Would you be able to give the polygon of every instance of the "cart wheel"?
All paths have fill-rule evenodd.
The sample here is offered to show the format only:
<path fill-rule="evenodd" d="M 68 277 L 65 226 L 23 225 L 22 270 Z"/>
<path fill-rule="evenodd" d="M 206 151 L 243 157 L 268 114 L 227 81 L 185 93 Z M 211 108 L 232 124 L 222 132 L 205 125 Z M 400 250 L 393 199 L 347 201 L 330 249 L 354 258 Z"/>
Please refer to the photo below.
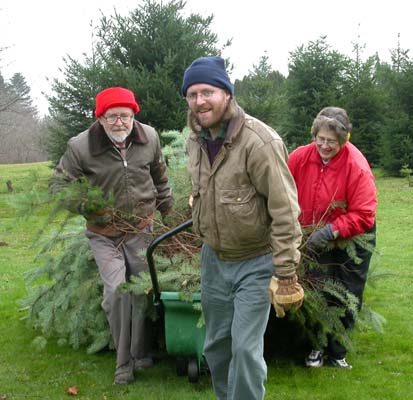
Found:
<path fill-rule="evenodd" d="M 199 379 L 199 370 L 198 363 L 197 359 L 190 359 L 188 363 L 188 379 L 190 383 L 197 383 Z"/>
<path fill-rule="evenodd" d="M 177 376 L 183 376 L 187 375 L 188 371 L 188 362 L 185 358 L 179 357 L 177 358 L 176 359 L 176 370 Z"/>
<path fill-rule="evenodd" d="M 209 367 L 207 363 L 207 361 L 204 355 L 202 355 L 202 357 L 200 367 L 200 375 L 203 374 L 209 374 L 210 372 Z"/>

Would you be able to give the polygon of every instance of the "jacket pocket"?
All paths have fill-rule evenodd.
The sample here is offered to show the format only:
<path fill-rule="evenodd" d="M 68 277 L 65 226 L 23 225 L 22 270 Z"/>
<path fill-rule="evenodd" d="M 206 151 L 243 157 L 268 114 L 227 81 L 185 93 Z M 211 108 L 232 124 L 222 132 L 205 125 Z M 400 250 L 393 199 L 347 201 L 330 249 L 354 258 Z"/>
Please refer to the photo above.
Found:
<path fill-rule="evenodd" d="M 252 210 L 253 205 L 251 201 L 255 194 L 256 193 L 254 188 L 251 187 L 246 189 L 226 190 L 220 190 L 220 203 L 229 210 L 232 214 L 243 213 L 247 213 Z"/>
<path fill-rule="evenodd" d="M 219 201 L 220 205 L 219 209 L 218 222 L 221 226 L 221 231 L 223 231 L 222 240 L 232 242 L 227 244 L 231 246 L 242 245 L 251 245 L 261 241 L 268 235 L 269 224 L 266 210 L 265 199 L 258 195 L 254 187 L 250 186 L 249 187 L 229 190 L 225 189 L 219 191 Z"/>

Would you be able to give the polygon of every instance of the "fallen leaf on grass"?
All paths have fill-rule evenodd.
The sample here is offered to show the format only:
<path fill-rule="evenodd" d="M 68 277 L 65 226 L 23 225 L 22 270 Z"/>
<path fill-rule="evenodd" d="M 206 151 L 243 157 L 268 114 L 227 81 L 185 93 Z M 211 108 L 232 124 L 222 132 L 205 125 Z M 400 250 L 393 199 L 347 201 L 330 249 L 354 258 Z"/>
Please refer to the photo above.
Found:
<path fill-rule="evenodd" d="M 76 386 L 72 386 L 74 387 L 70 387 L 67 389 L 67 393 L 71 395 L 76 396 L 78 394 L 78 390 Z"/>

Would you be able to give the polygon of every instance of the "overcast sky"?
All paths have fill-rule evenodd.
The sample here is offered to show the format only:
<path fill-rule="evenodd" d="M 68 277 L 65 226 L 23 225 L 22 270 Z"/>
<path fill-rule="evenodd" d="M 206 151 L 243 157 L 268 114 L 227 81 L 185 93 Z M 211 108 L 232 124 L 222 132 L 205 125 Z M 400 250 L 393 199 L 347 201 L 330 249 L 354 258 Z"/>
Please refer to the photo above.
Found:
<path fill-rule="evenodd" d="M 378 2 L 374 0 L 346 0 L 341 2 L 320 0 L 255 0 L 246 2 L 239 0 L 186 0 L 185 13 L 195 12 L 205 16 L 214 14 L 213 32 L 217 33 L 221 44 L 231 37 L 234 44 L 222 54 L 230 59 L 235 67 L 231 79 L 240 79 L 252 69 L 262 55 L 267 54 L 274 69 L 287 74 L 289 53 L 298 47 L 324 35 L 334 50 L 350 56 L 354 41 L 366 45 L 364 52 L 365 57 L 378 53 L 382 60 L 389 61 L 389 50 L 396 47 L 399 33 L 401 48 L 413 49 L 413 27 L 409 0 L 393 0 L 389 2 Z M 50 93 L 50 79 L 62 76 L 58 69 L 64 67 L 63 58 L 67 54 L 80 61 L 83 53 L 90 54 L 92 38 L 92 26 L 96 26 L 102 13 L 108 16 L 116 9 L 122 16 L 141 5 L 141 0 L 67 0 L 0 0 L 0 48 L 9 47 L 0 53 L 0 71 L 7 81 L 16 71 L 23 74 L 32 90 L 32 96 L 42 115 L 47 113 L 47 103 L 41 92 Z"/>

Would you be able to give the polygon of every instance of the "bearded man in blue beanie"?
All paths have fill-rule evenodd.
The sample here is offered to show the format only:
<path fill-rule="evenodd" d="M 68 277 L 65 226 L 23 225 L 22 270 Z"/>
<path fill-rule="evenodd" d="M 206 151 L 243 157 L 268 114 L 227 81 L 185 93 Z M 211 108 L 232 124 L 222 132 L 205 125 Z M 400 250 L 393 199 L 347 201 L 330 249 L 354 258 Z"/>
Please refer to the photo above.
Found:
<path fill-rule="evenodd" d="M 299 248 L 302 236 L 298 220 L 299 210 L 295 185 L 287 166 L 288 153 L 279 135 L 270 127 L 253 117 L 246 114 L 234 99 L 234 91 L 222 57 L 203 57 L 195 60 L 186 70 L 183 78 L 182 93 L 188 104 L 188 125 L 191 131 L 187 145 L 189 157 L 189 169 L 192 181 L 192 213 L 194 230 L 203 241 L 201 260 L 201 292 L 202 306 L 206 324 L 205 355 L 211 374 L 215 394 L 219 400 L 260 400 L 264 398 L 267 369 L 263 354 L 263 338 L 269 316 L 271 300 L 279 316 L 292 307 L 300 307 L 304 293 L 297 281 L 296 268 L 300 259 Z"/>

